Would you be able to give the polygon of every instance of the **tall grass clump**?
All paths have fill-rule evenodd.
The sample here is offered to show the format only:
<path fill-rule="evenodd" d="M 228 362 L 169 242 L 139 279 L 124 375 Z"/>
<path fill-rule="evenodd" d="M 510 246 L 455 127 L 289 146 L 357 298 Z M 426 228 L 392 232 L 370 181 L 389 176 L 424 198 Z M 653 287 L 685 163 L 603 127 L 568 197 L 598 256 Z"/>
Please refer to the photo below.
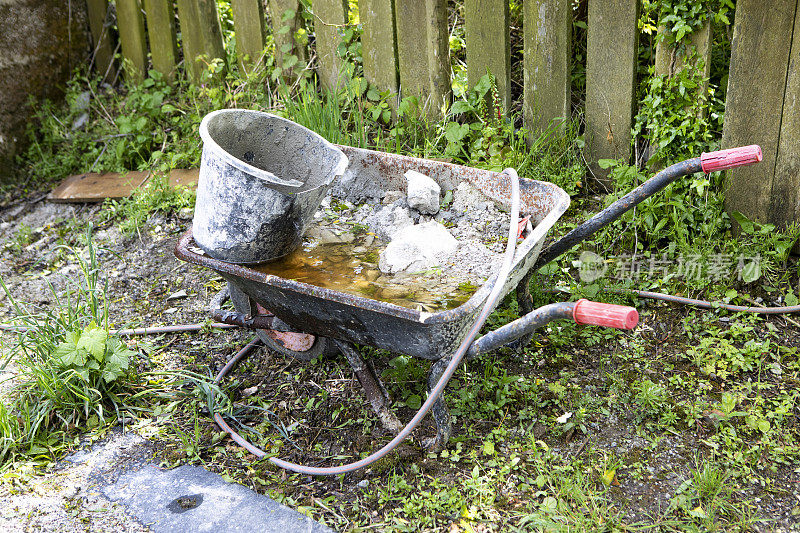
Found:
<path fill-rule="evenodd" d="M 321 91 L 312 83 L 301 83 L 293 93 L 285 86 L 280 87 L 281 99 L 285 108 L 285 116 L 317 133 L 332 143 L 366 148 L 369 144 L 368 133 L 370 126 L 365 116 L 365 103 L 357 86 L 359 80 L 355 80 L 356 84 L 346 83 L 336 91 Z"/>
<path fill-rule="evenodd" d="M 134 409 L 138 377 L 132 363 L 137 354 L 129 349 L 119 338 L 109 333 L 107 300 L 107 282 L 103 282 L 89 227 L 86 234 L 86 249 L 82 252 L 70 248 L 76 259 L 79 271 L 78 279 L 66 279 L 66 290 L 59 291 L 49 284 L 54 303 L 47 309 L 40 309 L 17 300 L 0 280 L 16 315 L 15 325 L 19 327 L 17 344 L 0 367 L 6 367 L 13 361 L 15 373 L 14 386 L 0 403 L 0 470 L 6 468 L 16 457 L 49 460 L 70 443 L 79 430 L 96 427 L 121 418 L 124 411 Z"/>

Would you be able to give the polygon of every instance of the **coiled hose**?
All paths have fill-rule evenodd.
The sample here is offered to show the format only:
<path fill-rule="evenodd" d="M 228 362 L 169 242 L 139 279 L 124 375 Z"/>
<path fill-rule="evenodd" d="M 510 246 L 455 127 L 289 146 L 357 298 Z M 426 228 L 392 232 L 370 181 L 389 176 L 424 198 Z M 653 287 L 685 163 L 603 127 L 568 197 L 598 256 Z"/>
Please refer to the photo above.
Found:
<path fill-rule="evenodd" d="M 517 222 L 519 218 L 519 204 L 520 200 L 518 175 L 514 169 L 508 168 L 502 172 L 509 176 L 511 184 L 511 211 L 508 238 L 502 264 L 491 290 L 481 311 L 453 356 L 451 361 L 426 400 L 408 424 L 388 443 L 380 449 L 366 457 L 354 462 L 333 467 L 313 467 L 294 463 L 273 457 L 268 460 L 280 468 L 306 475 L 337 475 L 351 472 L 372 464 L 384 457 L 392 451 L 404 440 L 408 437 L 430 410 L 434 403 L 443 392 L 486 320 L 496 305 L 512 267 L 516 246 Z M 225 431 L 230 434 L 233 440 L 261 459 L 266 456 L 265 452 L 245 440 L 228 425 L 220 413 L 214 413 L 215 422 Z M 229 361 L 216 377 L 217 382 L 255 345 L 254 340 Z"/>

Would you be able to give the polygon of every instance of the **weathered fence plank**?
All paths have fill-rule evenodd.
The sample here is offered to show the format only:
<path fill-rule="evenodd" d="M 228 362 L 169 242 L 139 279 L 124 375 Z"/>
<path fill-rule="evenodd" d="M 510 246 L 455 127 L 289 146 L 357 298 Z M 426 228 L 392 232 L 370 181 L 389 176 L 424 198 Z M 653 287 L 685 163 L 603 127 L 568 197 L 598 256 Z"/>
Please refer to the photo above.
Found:
<path fill-rule="evenodd" d="M 233 15 L 237 55 L 241 69 L 246 70 L 252 65 L 260 60 L 265 47 L 265 25 L 264 6 L 262 0 L 231 0 L 231 6 Z"/>
<path fill-rule="evenodd" d="M 275 55 L 276 65 L 285 71 L 283 77 L 288 80 L 295 78 L 295 72 L 304 67 L 307 59 L 306 47 L 296 42 L 295 35 L 301 26 L 301 21 L 299 0 L 270 0 L 268 5 L 272 25 L 276 51 Z M 290 65 L 295 60 L 290 57 L 296 57 L 296 64 Z"/>
<path fill-rule="evenodd" d="M 609 158 L 630 160 L 631 128 L 634 99 L 635 71 L 637 62 L 638 26 L 638 0 L 620 0 L 614 3 L 603 0 L 588 0 L 588 15 L 586 83 L 586 133 L 587 159 L 591 173 L 602 181 L 609 174 L 596 164 L 599 159 Z"/>
<path fill-rule="evenodd" d="M 117 22 L 122 54 L 125 59 L 130 62 L 130 74 L 134 80 L 142 80 L 146 72 L 148 63 L 147 56 L 147 44 L 145 35 L 144 20 L 139 0 L 116 0 Z"/>
<path fill-rule="evenodd" d="M 394 4 L 394 0 L 358 0 L 359 16 L 363 28 L 362 39 L 362 52 L 364 75 L 368 82 L 375 85 L 380 91 L 389 91 L 396 94 L 398 90 L 398 68 Z M 394 103 L 396 99 L 390 99 Z"/>
<path fill-rule="evenodd" d="M 698 95 L 706 95 L 709 87 L 708 82 L 711 69 L 711 53 L 712 39 L 711 20 L 707 18 L 703 25 L 690 35 L 688 43 L 683 46 L 668 46 L 662 38 L 656 43 L 654 71 L 656 75 L 663 76 L 670 78 L 681 72 L 686 65 L 688 60 L 692 60 L 692 66 L 698 65 L 699 60 L 703 62 L 702 76 L 705 81 L 695 90 Z M 699 116 L 703 116 L 706 110 L 706 105 L 699 108 Z M 659 34 L 667 32 L 666 27 L 660 26 L 658 30 Z"/>
<path fill-rule="evenodd" d="M 200 56 L 206 56 L 210 59 L 219 58 L 224 58 L 225 54 L 219 18 L 214 0 L 177 0 L 178 15 L 180 22 L 185 66 L 188 70 L 192 79 L 198 81 L 205 67 L 203 63 L 196 59 Z"/>
<path fill-rule="evenodd" d="M 671 77 L 682 70 L 686 63 L 687 56 L 694 52 L 704 61 L 703 77 L 708 78 L 710 73 L 711 35 L 711 20 L 707 19 L 701 27 L 692 33 L 689 38 L 688 49 L 680 50 L 673 46 L 668 45 L 662 40 L 657 41 L 655 53 L 655 74 L 660 75 L 666 75 Z M 661 25 L 658 30 L 660 34 L 668 31 Z"/>
<path fill-rule="evenodd" d="M 781 226 L 800 220 L 800 2 L 798 2 L 795 16 L 785 90 L 774 180 L 772 188 L 771 217 L 773 223 Z M 800 242 L 794 251 L 800 252 Z"/>
<path fill-rule="evenodd" d="M 572 9 L 570 0 L 533 0 L 524 4 L 524 124 L 535 135 L 544 131 L 555 121 L 563 122 L 571 116 L 570 90 L 571 84 L 571 59 Z"/>
<path fill-rule="evenodd" d="M 447 7 L 446 0 L 421 0 L 417 2 L 403 1 L 396 4 L 396 15 L 400 86 L 403 97 L 410 96 L 417 97 L 422 108 L 428 117 L 432 119 L 441 116 L 442 105 L 449 100 L 450 86 L 449 36 L 447 25 Z"/>
<path fill-rule="evenodd" d="M 147 21 L 147 30 L 151 53 L 153 68 L 164 75 L 165 80 L 173 81 L 177 62 L 177 45 L 174 18 L 174 8 L 172 0 L 144 0 L 144 4 Z"/>
<path fill-rule="evenodd" d="M 739 211 L 751 219 L 761 222 L 779 222 L 772 211 L 775 177 L 779 146 L 797 154 L 797 130 L 787 132 L 785 141 L 781 146 L 782 110 L 787 97 L 796 102 L 799 94 L 787 94 L 787 71 L 790 60 L 791 39 L 798 0 L 782 0 L 773 2 L 768 10 L 759 0 L 738 0 L 731 49 L 731 57 L 722 143 L 723 148 L 759 143 L 763 152 L 763 160 L 760 164 L 728 171 L 727 176 L 725 205 L 728 212 Z M 785 189 L 778 203 L 787 201 Z M 793 157 L 784 156 L 783 162 L 790 163 Z M 788 217 L 788 210 L 780 209 L 782 216 Z M 796 85 L 795 73 L 790 77 Z M 793 151 L 790 143 L 795 143 Z"/>
<path fill-rule="evenodd" d="M 104 76 L 104 80 L 109 81 L 113 79 L 116 73 L 113 62 L 114 56 L 114 52 L 111 38 L 109 30 L 111 23 L 108 16 L 108 5 L 107 0 L 87 0 L 88 14 L 93 43 L 94 64 L 98 73 Z"/>
<path fill-rule="evenodd" d="M 342 35 L 344 27 L 348 20 L 348 5 L 347 0 L 314 0 L 312 6 L 314 14 L 314 25 L 316 40 L 316 51 L 319 62 L 317 73 L 323 87 L 330 90 L 336 89 L 339 83 L 339 77 L 342 60 L 338 53 L 338 48 L 342 40 Z"/>
<path fill-rule="evenodd" d="M 465 0 L 465 30 L 468 83 L 473 88 L 488 71 L 496 78 L 501 103 L 504 109 L 509 109 L 511 97 L 510 88 L 510 43 L 509 0 Z"/>
<path fill-rule="evenodd" d="M 450 101 L 451 89 L 451 72 L 448 21 L 447 0 L 427 0 L 426 5 L 428 24 L 428 67 L 431 74 L 431 80 L 432 110 L 436 110 L 438 116 L 444 105 Z"/>
<path fill-rule="evenodd" d="M 403 97 L 412 95 L 418 97 L 422 103 L 429 97 L 430 89 L 430 78 L 428 70 L 428 41 L 426 5 L 428 0 L 417 2 L 406 2 L 400 1 L 395 4 L 396 12 L 397 38 L 400 84 Z"/>

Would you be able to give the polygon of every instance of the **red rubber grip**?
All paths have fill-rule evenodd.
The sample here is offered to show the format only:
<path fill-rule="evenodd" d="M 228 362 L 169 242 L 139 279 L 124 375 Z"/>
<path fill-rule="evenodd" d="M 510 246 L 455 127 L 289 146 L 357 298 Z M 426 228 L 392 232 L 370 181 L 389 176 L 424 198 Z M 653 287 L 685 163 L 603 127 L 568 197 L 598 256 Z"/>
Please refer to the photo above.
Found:
<path fill-rule="evenodd" d="M 637 310 L 633 307 L 589 301 L 585 299 L 580 299 L 575 304 L 573 312 L 573 317 L 576 323 L 602 326 L 630 330 L 636 327 L 638 323 L 639 317 Z"/>
<path fill-rule="evenodd" d="M 750 145 L 707 153 L 701 154 L 701 166 L 704 173 L 708 173 L 761 162 L 763 158 L 762 151 L 759 145 Z"/>

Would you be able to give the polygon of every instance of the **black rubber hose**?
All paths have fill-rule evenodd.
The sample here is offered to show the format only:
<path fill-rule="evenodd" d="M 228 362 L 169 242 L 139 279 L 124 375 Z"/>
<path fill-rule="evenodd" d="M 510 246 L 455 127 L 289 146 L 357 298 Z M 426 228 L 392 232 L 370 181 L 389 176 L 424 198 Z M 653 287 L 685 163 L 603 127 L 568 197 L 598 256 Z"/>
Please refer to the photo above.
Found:
<path fill-rule="evenodd" d="M 800 312 L 800 305 L 777 307 L 768 307 L 742 306 L 690 298 L 661 293 L 631 289 L 623 289 L 617 290 L 615 289 L 610 292 L 615 292 L 620 294 L 631 293 L 635 294 L 639 297 L 698 307 L 706 309 L 721 309 L 734 312 L 745 312 L 749 313 L 770 315 L 775 314 L 787 314 Z"/>

